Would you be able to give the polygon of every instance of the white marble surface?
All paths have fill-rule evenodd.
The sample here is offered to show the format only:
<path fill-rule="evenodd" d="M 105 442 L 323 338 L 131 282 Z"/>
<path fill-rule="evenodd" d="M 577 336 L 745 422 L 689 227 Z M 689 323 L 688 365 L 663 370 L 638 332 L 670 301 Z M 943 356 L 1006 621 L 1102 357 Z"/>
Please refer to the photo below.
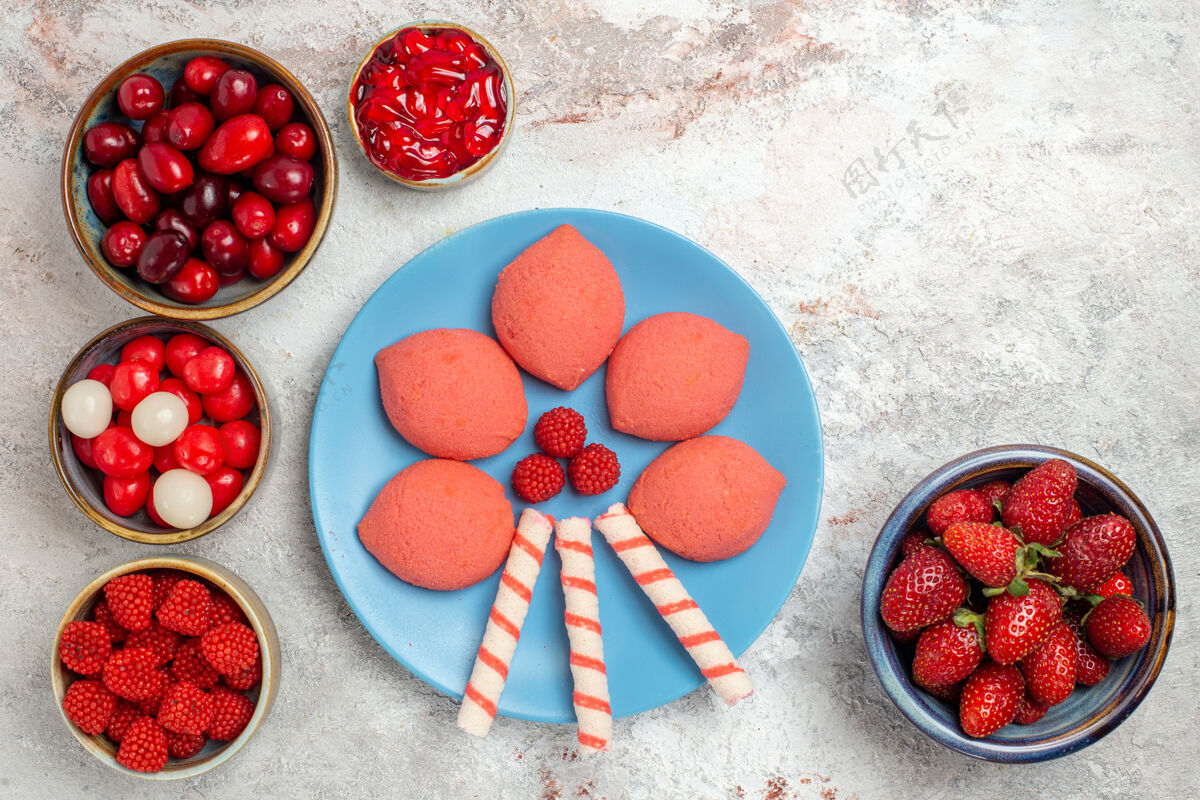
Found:
<path fill-rule="evenodd" d="M 345 2 L 41 0 L 3 5 L 0 29 L 0 328 L 4 381 L 0 383 L 0 526 L 7 540 L 0 566 L 0 720 L 0 796 L 19 798 L 115 797 L 738 798 L 1056 797 L 1067 799 L 1198 796 L 1196 695 L 1200 662 L 1192 600 L 1200 589 L 1196 449 L 1200 441 L 1198 211 L 1200 82 L 1197 4 L 1173 0 L 774 2 L 679 1 L 657 4 L 627 1 Z M 827 473 L 823 517 L 807 567 L 779 617 L 743 659 L 760 686 L 752 701 L 728 712 L 705 690 L 617 725 L 614 753 L 576 760 L 568 728 L 500 720 L 486 742 L 471 741 L 452 726 L 456 706 L 398 667 L 361 629 L 336 590 L 319 552 L 306 501 L 306 438 L 318 380 L 341 332 L 375 287 L 410 256 L 454 230 L 507 211 L 557 205 L 613 209 L 644 217 L 687 234 L 723 257 L 756 286 L 790 330 L 817 389 L 826 433 Z M 66 238 L 56 180 L 62 142 L 77 106 L 105 72 L 140 48 L 195 34 L 243 41 L 280 59 L 315 91 L 336 135 L 343 175 L 336 216 L 317 259 L 283 295 L 252 312 L 215 324 L 250 353 L 270 380 L 283 425 L 274 467 L 251 508 L 220 533 L 176 549 L 217 559 L 249 579 L 274 612 L 283 644 L 286 678 L 270 721 L 245 751 L 215 773 L 168 789 L 120 777 L 97 765 L 65 731 L 51 700 L 46 666 L 53 627 L 73 593 L 103 568 L 150 552 L 97 530 L 69 503 L 49 464 L 45 408 L 62 366 L 91 334 L 138 312 L 101 287 Z M 878 526 L 908 487 L 940 463 L 977 446 L 1017 441 L 1058 444 L 1102 462 L 1129 483 L 1157 516 L 1174 556 L 1180 599 L 1174 647 L 1153 693 L 1122 727 L 1091 749 L 1053 763 L 1019 769 L 968 761 L 922 738 L 888 702 L 866 663 L 857 622 L 860 569 Z M 380 31 L 425 16 L 472 24 L 507 53 L 519 87 L 518 134 L 494 171 L 472 187 L 434 197 L 402 191 L 375 174 L 357 154 L 339 110 L 350 68 Z M 861 156 L 878 183 L 866 196 L 850 197 L 845 172 Z"/>

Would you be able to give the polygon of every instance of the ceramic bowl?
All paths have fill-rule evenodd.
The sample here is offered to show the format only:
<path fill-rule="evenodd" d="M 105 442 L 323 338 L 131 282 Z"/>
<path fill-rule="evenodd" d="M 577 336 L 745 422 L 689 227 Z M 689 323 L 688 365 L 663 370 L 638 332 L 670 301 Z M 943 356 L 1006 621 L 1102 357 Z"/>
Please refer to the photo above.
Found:
<path fill-rule="evenodd" d="M 437 191 L 460 186 L 479 177 L 497 160 L 511 137 L 515 120 L 516 94 L 511 72 L 503 58 L 494 46 L 476 32 L 465 26 L 441 20 L 422 20 L 403 25 L 382 36 L 369 48 L 351 76 L 346 104 L 346 110 L 350 128 L 360 152 L 370 165 L 393 181 L 408 188 L 423 191 Z M 371 158 L 355 118 L 355 90 L 361 72 L 379 47 L 390 40 L 398 31 L 411 27 L 427 30 L 432 29 L 448 29 L 460 31 L 479 43 L 500 67 L 507 99 L 507 110 L 504 128 L 500 140 L 492 150 L 473 164 L 448 177 L 414 180 L 402 177 L 376 164 Z"/>
<path fill-rule="evenodd" d="M 252 738 L 269 714 L 279 688 L 281 655 L 277 633 L 270 615 L 260 598 L 243 580 L 225 567 L 203 558 L 188 556 L 143 558 L 120 565 L 98 576 L 79 592 L 66 610 L 55 635 L 51 655 L 50 673 L 55 702 L 69 730 L 88 752 L 111 768 L 128 775 L 150 780 L 171 780 L 193 777 L 213 769 L 228 760 Z M 105 736 L 85 734 L 67 719 L 62 710 L 62 699 L 75 676 L 62 663 L 59 657 L 59 643 L 65 626 L 72 621 L 87 619 L 101 596 L 101 589 L 109 580 L 128 573 L 167 568 L 188 572 L 208 581 L 229 595 L 241 608 L 258 637 L 263 665 L 263 677 L 260 685 L 246 693 L 256 704 L 252 718 L 241 733 L 229 742 L 210 741 L 199 753 L 188 759 L 170 759 L 162 772 L 142 773 L 129 770 L 115 761 L 117 746 Z"/>
<path fill-rule="evenodd" d="M 52 399 L 49 418 L 50 451 L 55 469 L 72 501 L 95 523 L 112 533 L 130 540 L 153 544 L 173 544 L 193 539 L 213 531 L 237 514 L 258 488 L 265 474 L 270 458 L 273 438 L 271 409 L 265 386 L 247 357 L 228 339 L 201 323 L 152 317 L 143 317 L 126 321 L 98 334 L 79 351 L 64 370 Z M 104 503 L 101 473 L 82 464 L 72 446 L 71 435 L 62 422 L 60 407 L 63 394 L 73 383 L 84 378 L 93 367 L 102 363 L 118 363 L 122 346 L 138 336 L 149 334 L 165 339 L 179 333 L 193 333 L 226 350 L 249 379 L 254 389 L 258 407 L 248 419 L 258 423 L 262 435 L 257 463 L 246 477 L 242 491 L 225 510 L 196 527 L 184 530 L 162 528 L 156 525 L 144 510 L 130 517 L 121 517 L 112 513 Z"/>
<path fill-rule="evenodd" d="M 1063 756 L 1092 744 L 1117 727 L 1145 698 L 1161 669 L 1170 644 L 1175 616 L 1174 578 L 1165 542 L 1156 524 L 1137 496 L 1116 477 L 1087 459 L 1058 449 L 1033 445 L 1013 445 L 988 448 L 968 454 L 934 471 L 905 496 L 884 524 L 872 549 L 864 576 L 861 604 L 862 624 L 869 659 L 888 696 L 914 725 L 939 743 L 970 756 L 997 762 L 1017 763 L 1042 761 Z M 1069 698 L 1032 725 L 1009 724 L 988 738 L 972 739 L 960 730 L 957 707 L 934 698 L 911 681 L 912 646 L 895 642 L 879 616 L 879 599 L 888 576 L 898 561 L 902 537 L 921 521 L 923 514 L 936 498 L 952 490 L 970 488 L 995 479 L 1011 481 L 1038 464 L 1054 457 L 1072 462 L 1079 476 L 1076 496 L 1086 516 L 1112 511 L 1128 518 L 1137 532 L 1137 547 L 1123 571 L 1133 580 L 1136 598 L 1142 602 L 1153 626 L 1148 646 L 1132 656 L 1113 662 L 1109 676 L 1094 687 L 1078 686 Z"/>
<path fill-rule="evenodd" d="M 62 202 L 69 229 L 80 254 L 103 283 L 122 298 L 148 312 L 175 319 L 207 320 L 224 317 L 253 308 L 283 290 L 309 263 L 321 242 L 334 209 L 337 186 L 337 163 L 332 137 L 315 99 L 290 72 L 268 56 L 243 45 L 212 39 L 190 39 L 165 43 L 139 53 L 112 70 L 85 100 L 67 136 L 61 171 Z M 312 237 L 301 250 L 286 255 L 283 269 L 271 279 L 258 280 L 248 276 L 234 284 L 221 287 L 212 299 L 197 305 L 178 303 L 138 277 L 135 268 L 119 269 L 109 264 L 99 248 L 105 227 L 90 206 L 86 188 L 88 176 L 95 168 L 87 162 L 82 153 L 82 136 L 95 124 L 112 119 L 128 122 L 116 105 L 116 87 L 130 74 L 145 72 L 157 78 L 168 91 L 189 60 L 200 55 L 218 56 L 235 67 L 253 72 L 261 85 L 278 82 L 292 93 L 296 106 L 295 118 L 304 122 L 316 133 L 317 152 L 312 161 L 316 176 L 312 198 L 318 213 Z"/>

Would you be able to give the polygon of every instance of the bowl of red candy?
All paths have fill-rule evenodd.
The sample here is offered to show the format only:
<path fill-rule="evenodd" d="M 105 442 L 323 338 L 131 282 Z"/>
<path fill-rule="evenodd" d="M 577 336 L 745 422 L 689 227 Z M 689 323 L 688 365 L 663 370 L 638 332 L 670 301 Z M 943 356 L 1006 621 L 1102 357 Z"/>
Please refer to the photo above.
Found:
<path fill-rule="evenodd" d="M 93 579 L 71 602 L 55 634 L 51 663 L 51 683 L 57 704 L 71 733 L 98 760 L 128 775 L 159 781 L 193 777 L 224 763 L 244 746 L 264 722 L 277 695 L 280 671 L 280 648 L 274 623 L 258 595 L 243 580 L 219 564 L 194 556 L 144 558 L 118 566 Z"/>
<path fill-rule="evenodd" d="M 332 138 L 316 102 L 293 75 L 272 59 L 244 45 L 205 39 L 170 42 L 139 53 L 109 73 L 84 102 L 67 137 L 61 174 L 64 211 L 76 246 L 97 276 L 124 299 L 152 313 L 180 319 L 213 319 L 244 311 L 277 294 L 300 273 L 314 254 L 327 228 L 336 195 L 337 170 Z"/>
<path fill-rule="evenodd" d="M 49 431 L 53 464 L 71 499 L 94 522 L 120 537 L 145 543 L 169 544 L 190 540 L 216 529 L 242 509 L 263 479 L 272 447 L 271 413 L 265 388 L 250 362 L 229 340 L 200 323 L 145 317 L 127 321 L 97 335 L 72 360 L 61 377 L 51 405 Z"/>
<path fill-rule="evenodd" d="M 1147 510 L 1132 491 L 1103 467 L 1067 451 L 1035 445 L 1010 445 L 976 451 L 943 466 L 921 481 L 900 503 L 881 529 L 865 570 L 862 593 L 862 621 L 868 657 L 888 696 L 921 731 L 948 747 L 976 758 L 1009 763 L 1042 761 L 1070 754 L 1097 741 L 1122 723 L 1146 697 L 1160 671 L 1169 649 L 1175 614 L 1174 577 L 1164 538 Z"/>
<path fill-rule="evenodd" d="M 495 162 L 512 133 L 515 107 L 515 93 L 510 72 L 497 50 L 482 37 L 464 26 L 442 21 L 422 21 L 406 25 L 380 38 L 359 64 L 351 80 L 347 110 L 356 141 L 369 162 L 389 178 L 411 189 L 428 190 L 451 188 L 478 177 Z"/>

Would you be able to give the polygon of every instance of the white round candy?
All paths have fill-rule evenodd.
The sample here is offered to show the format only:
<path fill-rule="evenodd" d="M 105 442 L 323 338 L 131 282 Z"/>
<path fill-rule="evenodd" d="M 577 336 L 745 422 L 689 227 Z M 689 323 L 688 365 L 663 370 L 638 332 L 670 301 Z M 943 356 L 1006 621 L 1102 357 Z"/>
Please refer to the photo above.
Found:
<path fill-rule="evenodd" d="M 113 405 L 111 395 L 108 389 L 103 383 L 90 379 L 84 379 L 73 384 L 64 392 L 61 403 L 61 411 L 64 423 L 68 430 L 77 436 L 87 439 L 94 438 L 106 429 L 111 421 Z"/>
<path fill-rule="evenodd" d="M 212 489 L 204 478 L 185 469 L 179 468 L 167 471 L 155 483 L 153 489 L 153 500 L 154 506 L 160 517 L 169 525 L 176 528 L 185 529 L 196 527 L 209 518 L 213 504 Z"/>
<path fill-rule="evenodd" d="M 139 402 L 132 412 L 132 428 L 136 437 L 146 444 L 156 447 L 167 445 L 175 441 L 186 428 L 188 423 L 188 412 L 186 403 L 175 394 L 160 391 L 152 393 Z"/>

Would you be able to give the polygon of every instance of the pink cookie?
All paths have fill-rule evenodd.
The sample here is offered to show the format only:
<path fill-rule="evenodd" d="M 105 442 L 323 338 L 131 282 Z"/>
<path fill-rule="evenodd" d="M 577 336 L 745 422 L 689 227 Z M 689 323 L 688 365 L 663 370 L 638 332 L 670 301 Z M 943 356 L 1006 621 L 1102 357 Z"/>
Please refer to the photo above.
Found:
<path fill-rule="evenodd" d="M 627 332 L 614 349 L 607 368 L 606 392 L 611 424 L 617 430 L 647 439 L 661 441 L 678 441 L 703 434 L 724 419 L 738 399 L 749 354 L 749 341 L 706 317 L 682 312 L 657 314 L 641 321 Z"/>
<path fill-rule="evenodd" d="M 481 470 L 459 461 L 431 459 L 414 463 L 394 476 L 382 489 L 359 524 L 358 535 L 365 548 L 398 578 L 421 587 L 439 590 L 453 590 L 472 585 L 493 573 L 507 556 L 514 534 L 513 511 L 501 485 Z"/>
<path fill-rule="evenodd" d="M 416 333 L 380 351 L 375 357 L 384 408 L 395 429 L 410 443 L 432 456 L 462 460 L 486 457 L 500 453 L 522 433 L 526 422 L 527 408 L 520 374 L 513 362 L 493 339 L 477 331 L 461 329 L 437 329 Z"/>
<path fill-rule="evenodd" d="M 500 343 L 520 366 L 540 379 L 565 390 L 573 390 L 605 362 L 620 337 L 624 322 L 625 305 L 620 280 L 606 256 L 573 227 L 564 224 L 525 250 L 500 273 L 492 301 L 492 320 Z"/>
<path fill-rule="evenodd" d="M 629 496 L 628 507 L 639 525 L 654 541 L 682 557 L 696 561 L 713 561 L 728 558 L 743 552 L 756 542 L 769 523 L 786 479 L 749 445 L 732 438 L 714 435 L 696 438 L 674 445 L 650 463 L 634 483 Z"/>

